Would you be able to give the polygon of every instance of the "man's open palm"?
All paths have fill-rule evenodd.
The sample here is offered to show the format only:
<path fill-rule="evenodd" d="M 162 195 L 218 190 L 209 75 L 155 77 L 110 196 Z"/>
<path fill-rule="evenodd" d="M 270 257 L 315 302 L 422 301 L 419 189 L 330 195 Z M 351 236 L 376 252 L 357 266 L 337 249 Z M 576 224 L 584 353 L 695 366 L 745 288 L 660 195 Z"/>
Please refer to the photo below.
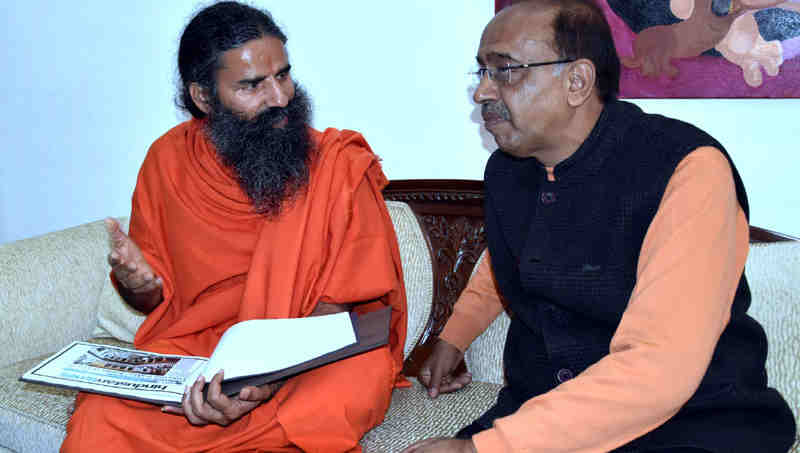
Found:
<path fill-rule="evenodd" d="M 110 252 L 108 256 L 108 261 L 112 268 L 112 272 L 120 284 L 134 294 L 148 293 L 160 290 L 162 283 L 161 279 L 156 276 L 150 266 L 146 261 L 141 251 L 134 241 L 129 238 L 122 230 L 118 221 L 112 218 L 105 218 L 105 226 L 109 236 L 110 246 Z"/>

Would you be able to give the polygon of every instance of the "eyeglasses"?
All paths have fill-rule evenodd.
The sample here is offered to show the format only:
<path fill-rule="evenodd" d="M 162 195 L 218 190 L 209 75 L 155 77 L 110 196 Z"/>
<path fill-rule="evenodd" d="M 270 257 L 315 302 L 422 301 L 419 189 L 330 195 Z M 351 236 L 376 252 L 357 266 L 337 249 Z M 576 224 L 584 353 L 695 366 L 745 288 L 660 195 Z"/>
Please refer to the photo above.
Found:
<path fill-rule="evenodd" d="M 575 59 L 564 59 L 562 60 L 533 63 L 501 67 L 502 68 L 493 69 L 482 67 L 470 74 L 477 77 L 477 81 L 479 84 L 486 75 L 489 79 L 500 84 L 505 84 L 509 83 L 513 71 L 530 68 L 549 65 L 568 63 L 575 61 Z"/>

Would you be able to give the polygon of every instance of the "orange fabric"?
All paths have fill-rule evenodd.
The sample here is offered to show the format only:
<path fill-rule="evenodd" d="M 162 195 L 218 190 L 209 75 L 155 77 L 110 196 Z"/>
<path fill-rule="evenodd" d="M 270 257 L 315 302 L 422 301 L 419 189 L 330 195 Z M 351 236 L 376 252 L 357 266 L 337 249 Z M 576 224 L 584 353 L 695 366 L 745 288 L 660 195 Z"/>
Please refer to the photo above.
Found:
<path fill-rule="evenodd" d="M 452 314 L 439 337 L 458 348 L 461 352 L 465 352 L 470 345 L 491 323 L 504 309 L 491 269 L 491 258 L 487 249 L 483 256 L 468 283 L 454 306 Z"/>
<path fill-rule="evenodd" d="M 709 364 L 715 346 L 730 317 L 730 308 L 748 253 L 749 228 L 747 220 L 737 201 L 729 163 L 719 151 L 705 146 L 690 153 L 679 165 L 669 182 L 657 213 L 648 230 L 639 259 L 636 284 L 621 322 L 612 339 L 607 356 L 577 376 L 547 393 L 527 401 L 516 413 L 495 421 L 494 427 L 472 437 L 479 453 L 530 451 L 596 453 L 609 451 L 655 428 L 672 417 L 696 390 Z M 502 306 L 492 279 L 489 261 L 485 259 L 456 304 L 453 316 L 444 329 L 442 338 L 456 346 L 469 345 L 493 319 L 480 319 L 479 314 L 499 313 Z"/>
<path fill-rule="evenodd" d="M 161 413 L 157 406 L 93 395 L 80 395 L 61 451 L 100 451 L 113 444 L 115 451 L 360 451 L 358 441 L 365 432 L 383 420 L 394 385 L 400 381 L 406 326 L 406 310 L 400 258 L 391 221 L 379 190 L 387 183 L 377 159 L 359 133 L 331 129 L 311 132 L 318 149 L 306 191 L 275 220 L 252 213 L 250 201 L 227 168 L 219 164 L 215 151 L 206 138 L 201 121 L 193 120 L 176 127 L 155 142 L 143 163 L 133 200 L 130 235 L 164 283 L 164 300 L 146 319 L 135 336 L 136 347 L 159 352 L 208 356 L 227 327 L 238 321 L 256 318 L 287 318 L 308 316 L 320 300 L 332 304 L 375 300 L 356 309 L 365 312 L 387 305 L 393 308 L 389 346 L 307 372 L 289 380 L 272 399 L 228 427 L 193 427 L 182 417 Z M 264 353 L 282 345 L 260 345 Z"/>

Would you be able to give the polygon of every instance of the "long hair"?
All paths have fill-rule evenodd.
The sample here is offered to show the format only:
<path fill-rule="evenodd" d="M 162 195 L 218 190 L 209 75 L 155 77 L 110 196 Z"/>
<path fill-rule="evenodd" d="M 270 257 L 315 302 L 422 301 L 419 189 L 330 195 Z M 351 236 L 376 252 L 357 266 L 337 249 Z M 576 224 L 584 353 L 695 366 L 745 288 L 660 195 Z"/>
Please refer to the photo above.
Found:
<path fill-rule="evenodd" d="M 223 1 L 203 9 L 194 16 L 186 27 L 181 37 L 178 54 L 178 68 L 181 81 L 180 92 L 176 99 L 176 104 L 181 108 L 188 111 L 196 118 L 202 118 L 207 115 L 196 106 L 191 97 L 189 88 L 192 83 L 198 83 L 212 94 L 216 95 L 216 72 L 219 68 L 221 56 L 224 52 L 241 46 L 251 40 L 266 36 L 275 37 L 285 44 L 287 40 L 286 36 L 273 20 L 269 13 L 235 1 Z"/>

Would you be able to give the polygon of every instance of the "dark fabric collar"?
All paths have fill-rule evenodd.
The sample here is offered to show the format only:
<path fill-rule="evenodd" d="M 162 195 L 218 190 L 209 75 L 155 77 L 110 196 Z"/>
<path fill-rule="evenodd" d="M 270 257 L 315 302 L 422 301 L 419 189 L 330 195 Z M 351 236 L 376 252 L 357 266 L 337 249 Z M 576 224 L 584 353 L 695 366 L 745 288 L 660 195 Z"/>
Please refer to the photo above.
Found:
<path fill-rule="evenodd" d="M 612 156 L 624 137 L 625 133 L 635 120 L 643 112 L 636 106 L 627 102 L 615 100 L 606 104 L 590 134 L 577 150 L 569 157 L 555 166 L 554 171 L 556 181 L 567 182 L 597 173 L 608 158 Z"/>

